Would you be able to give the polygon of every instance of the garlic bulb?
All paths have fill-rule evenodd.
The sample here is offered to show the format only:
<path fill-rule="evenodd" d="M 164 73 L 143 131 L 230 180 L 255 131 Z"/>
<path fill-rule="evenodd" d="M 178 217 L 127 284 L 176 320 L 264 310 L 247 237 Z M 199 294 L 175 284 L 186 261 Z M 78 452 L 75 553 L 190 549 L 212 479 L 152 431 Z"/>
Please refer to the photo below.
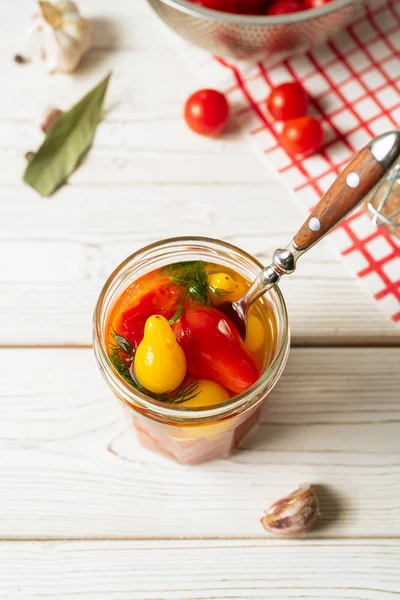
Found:
<path fill-rule="evenodd" d="M 89 49 L 91 45 L 91 33 L 89 23 L 80 16 L 78 9 L 74 2 L 67 0 L 62 0 L 54 4 L 47 1 L 39 1 L 39 12 L 34 15 L 27 32 L 25 48 L 23 54 L 28 58 L 34 60 L 41 60 L 49 73 L 68 73 L 74 71 L 83 56 Z"/>

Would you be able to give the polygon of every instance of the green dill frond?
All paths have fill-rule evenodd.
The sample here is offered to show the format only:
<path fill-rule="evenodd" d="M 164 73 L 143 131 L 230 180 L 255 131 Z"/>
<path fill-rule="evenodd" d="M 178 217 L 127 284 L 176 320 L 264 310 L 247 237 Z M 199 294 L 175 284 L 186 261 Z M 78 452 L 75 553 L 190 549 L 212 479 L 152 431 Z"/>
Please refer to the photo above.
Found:
<path fill-rule="evenodd" d="M 131 343 L 125 338 L 117 333 L 113 330 L 111 334 L 114 341 L 110 346 L 111 350 L 110 355 L 110 360 L 116 370 L 128 383 L 132 385 L 132 379 L 130 371 L 134 356 L 135 350 Z"/>
<path fill-rule="evenodd" d="M 112 352 L 110 356 L 110 360 L 117 372 L 132 386 L 133 381 L 130 372 L 129 367 L 125 359 L 124 359 L 117 353 Z"/>
<path fill-rule="evenodd" d="M 209 288 L 213 295 L 223 298 L 230 295 L 233 292 L 226 290 L 224 290 L 220 288 L 217 288 L 213 286 L 209 286 Z"/>
<path fill-rule="evenodd" d="M 170 326 L 171 326 L 179 320 L 182 315 L 183 311 L 183 306 L 181 302 L 178 307 L 176 312 L 170 320 L 168 321 Z"/>
<path fill-rule="evenodd" d="M 124 337 L 119 335 L 115 332 L 114 331 L 113 336 L 113 337 L 116 343 L 122 351 L 128 354 L 133 353 L 134 349 L 131 343 Z"/>
<path fill-rule="evenodd" d="M 185 403 L 194 398 L 199 394 L 197 382 L 190 382 L 185 385 L 178 387 L 173 393 L 157 394 L 152 394 L 151 397 L 159 401 L 177 405 Z M 148 395 L 148 392 L 144 392 Z"/>
<path fill-rule="evenodd" d="M 211 290 L 208 281 L 208 277 L 205 268 L 205 263 L 202 261 L 189 261 L 185 262 L 180 262 L 172 264 L 166 267 L 168 273 L 171 278 L 171 283 L 173 283 L 182 289 L 183 293 L 182 301 L 191 300 L 202 305 L 211 305 L 211 300 L 210 296 Z"/>

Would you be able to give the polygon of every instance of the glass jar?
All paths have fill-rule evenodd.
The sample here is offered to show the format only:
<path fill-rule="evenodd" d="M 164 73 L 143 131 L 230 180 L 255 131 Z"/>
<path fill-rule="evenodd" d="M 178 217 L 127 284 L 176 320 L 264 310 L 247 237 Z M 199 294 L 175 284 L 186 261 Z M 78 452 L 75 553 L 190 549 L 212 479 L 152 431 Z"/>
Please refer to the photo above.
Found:
<path fill-rule="evenodd" d="M 368 194 L 364 202 L 364 205 L 375 226 L 384 227 L 391 233 L 400 238 L 400 163 L 398 163 L 388 174 L 378 186 L 376 186 L 372 192 Z"/>
<path fill-rule="evenodd" d="M 228 455 L 258 422 L 262 404 L 278 380 L 287 361 L 290 344 L 290 336 L 286 306 L 278 286 L 269 291 L 261 301 L 266 302 L 274 317 L 276 329 L 275 351 L 269 363 L 264 369 L 258 381 L 246 391 L 229 400 L 209 408 L 192 408 L 160 402 L 146 396 L 127 384 L 114 368 L 108 356 L 106 345 L 106 331 L 109 316 L 116 302 L 124 290 L 136 280 L 153 270 L 176 262 L 198 260 L 219 264 L 232 269 L 251 282 L 263 267 L 258 261 L 242 250 L 222 241 L 200 237 L 181 237 L 161 241 L 148 246 L 131 255 L 111 274 L 100 294 L 94 313 L 94 350 L 99 367 L 109 387 L 125 406 L 141 441 L 145 447 L 162 453 L 181 463 L 193 464 Z"/>

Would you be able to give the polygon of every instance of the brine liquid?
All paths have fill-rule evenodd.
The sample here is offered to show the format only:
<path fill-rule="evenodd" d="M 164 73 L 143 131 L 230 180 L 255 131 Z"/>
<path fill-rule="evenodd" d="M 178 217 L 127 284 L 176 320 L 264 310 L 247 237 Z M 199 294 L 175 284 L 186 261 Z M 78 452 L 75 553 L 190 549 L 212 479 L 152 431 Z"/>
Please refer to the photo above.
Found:
<path fill-rule="evenodd" d="M 172 319 L 184 297 L 183 306 L 196 306 L 196 293 L 193 298 L 186 294 L 187 290 L 176 284 L 176 278 L 169 267 L 161 267 L 141 277 L 130 285 L 119 297 L 112 310 L 107 322 L 106 337 L 109 353 L 115 341 L 115 334 L 123 336 L 135 349 L 143 336 L 144 325 L 147 318 L 155 314 L 161 314 L 168 319 Z M 265 371 L 273 359 L 276 351 L 277 337 L 277 329 L 275 317 L 267 298 L 261 298 L 251 307 L 249 314 L 257 317 L 261 323 L 264 331 L 264 341 L 261 347 L 254 352 L 250 352 L 261 372 Z M 209 292 L 210 306 L 218 309 L 218 305 L 225 301 L 234 301 L 241 297 L 251 284 L 241 275 L 226 266 L 213 263 L 203 263 L 205 270 L 209 276 L 218 273 L 227 273 L 235 282 L 234 290 L 221 296 Z M 178 263 L 184 265 L 187 263 Z"/>

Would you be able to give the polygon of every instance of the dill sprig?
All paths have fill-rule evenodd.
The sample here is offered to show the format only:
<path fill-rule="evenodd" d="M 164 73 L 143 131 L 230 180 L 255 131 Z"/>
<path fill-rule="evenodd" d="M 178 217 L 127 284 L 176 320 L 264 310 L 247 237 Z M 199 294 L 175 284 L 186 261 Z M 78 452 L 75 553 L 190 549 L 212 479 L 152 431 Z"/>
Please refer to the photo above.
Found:
<path fill-rule="evenodd" d="M 210 286 L 208 282 L 208 275 L 205 268 L 206 263 L 202 261 L 187 261 L 174 263 L 165 268 L 171 278 L 170 283 L 176 285 L 182 289 L 182 302 L 188 300 L 204 306 L 212 306 L 212 295 L 222 297 L 230 293 L 224 290 Z"/>
<path fill-rule="evenodd" d="M 176 405 L 182 404 L 194 398 L 199 394 L 198 387 L 198 383 L 193 381 L 180 386 L 173 392 L 161 394 L 152 394 L 145 390 L 142 392 L 159 401 L 168 403 Z"/>
<path fill-rule="evenodd" d="M 113 330 L 111 334 L 114 342 L 111 345 L 110 360 L 117 372 L 123 377 L 126 382 L 138 391 L 158 401 L 176 405 L 184 403 L 194 398 L 198 395 L 198 382 L 188 382 L 187 384 L 179 386 L 175 391 L 158 394 L 149 391 L 139 384 L 139 383 L 134 377 L 132 370 L 133 362 L 135 353 L 135 349 L 131 343 L 124 337 L 118 334 Z"/>
<path fill-rule="evenodd" d="M 167 267 L 168 272 L 171 277 L 171 283 L 173 283 L 182 289 L 182 301 L 191 300 L 200 304 L 205 305 L 210 304 L 210 291 L 207 274 L 203 261 L 188 261 L 186 262 L 180 262 L 172 264 Z"/>
<path fill-rule="evenodd" d="M 132 385 L 132 378 L 130 369 L 134 358 L 135 350 L 132 344 L 124 337 L 118 334 L 113 330 L 111 334 L 113 342 L 110 346 L 111 351 L 110 354 L 110 360 L 116 370 L 128 383 Z"/>
<path fill-rule="evenodd" d="M 213 286 L 209 286 L 210 290 L 212 293 L 214 295 L 222 298 L 228 296 L 232 293 L 231 291 L 220 289 L 222 288 L 217 288 Z"/>
<path fill-rule="evenodd" d="M 171 317 L 168 322 L 170 326 L 171 326 L 175 323 L 181 318 L 183 311 L 183 307 L 182 303 L 179 303 L 176 313 Z"/>

